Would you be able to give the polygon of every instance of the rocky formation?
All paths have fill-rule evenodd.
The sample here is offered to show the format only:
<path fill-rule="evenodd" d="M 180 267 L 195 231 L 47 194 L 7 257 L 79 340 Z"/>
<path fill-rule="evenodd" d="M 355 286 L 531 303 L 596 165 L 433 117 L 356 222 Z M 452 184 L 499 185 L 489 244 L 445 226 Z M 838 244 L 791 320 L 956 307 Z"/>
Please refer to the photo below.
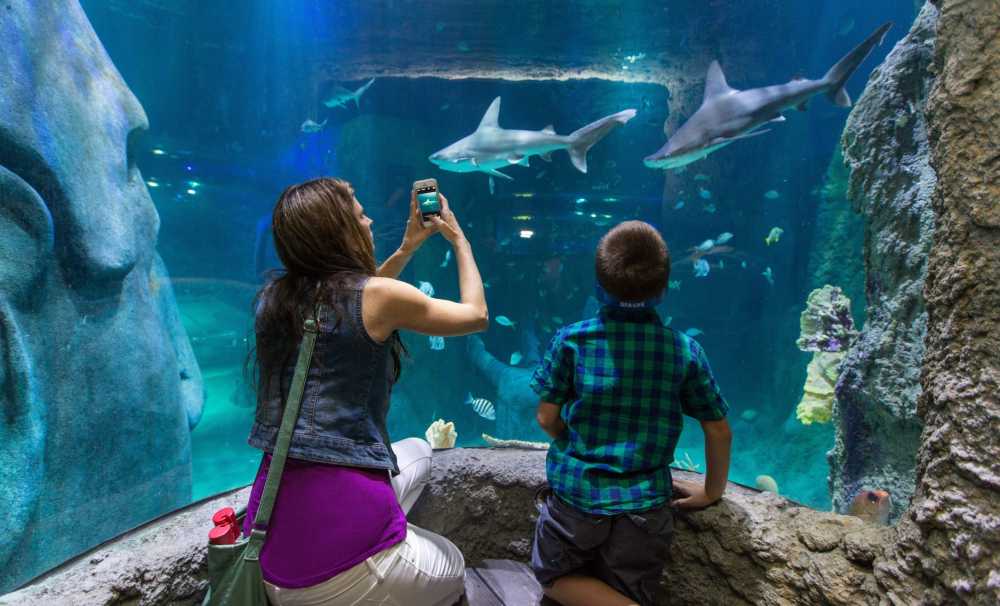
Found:
<path fill-rule="evenodd" d="M 848 120 L 843 139 L 845 160 L 851 171 L 848 196 L 867 222 L 864 252 L 866 275 L 866 320 L 863 330 L 844 360 L 836 390 L 836 442 L 830 457 L 832 499 L 836 511 L 844 512 L 861 489 L 885 489 L 892 495 L 895 519 L 904 511 L 914 487 L 914 464 L 921 426 L 916 411 L 926 320 L 922 290 L 933 229 L 933 212 L 929 201 L 936 181 L 928 157 L 927 131 L 924 108 L 931 81 L 928 70 L 932 56 L 937 10 L 929 4 L 919 15 L 911 30 L 874 73 Z"/>
<path fill-rule="evenodd" d="M 110 61 L 76 1 L 7 0 L 0 8 L 0 257 L 0 410 L 0 484 L 4 495 L 0 520 L 0 594 L 97 542 L 191 501 L 190 431 L 201 417 L 203 391 L 200 373 L 179 317 L 167 272 L 155 249 L 159 220 L 134 160 L 136 135 L 146 128 L 146 115 Z"/>
<path fill-rule="evenodd" d="M 890 530 L 864 524 L 855 518 L 813 511 L 774 495 L 731 484 L 722 503 L 701 511 L 677 517 L 675 545 L 664 579 L 672 604 L 835 604 L 840 605 L 875 604 L 871 564 L 878 555 Z M 205 543 L 212 513 L 219 507 L 245 505 L 249 487 L 218 498 L 196 504 L 76 559 L 38 583 L 0 599 L 0 604 L 194 604 L 204 594 Z M 534 502 L 535 492 L 545 482 L 544 452 L 503 449 L 456 449 L 435 452 L 432 479 L 409 516 L 413 523 L 448 536 L 463 551 L 468 566 L 489 558 L 528 560 L 537 513 Z M 697 475 L 675 470 L 677 478 L 700 479 Z"/>
<path fill-rule="evenodd" d="M 886 559 L 876 565 L 877 580 L 896 604 L 1000 604 L 1000 356 L 1000 173 L 1000 15 L 995 0 L 941 0 L 933 69 L 936 79 L 927 104 L 931 159 L 937 175 L 937 187 L 932 200 L 935 225 L 926 283 L 927 335 L 918 411 L 925 423 L 917 466 L 917 488 L 910 509 L 899 524 L 898 539 Z"/>

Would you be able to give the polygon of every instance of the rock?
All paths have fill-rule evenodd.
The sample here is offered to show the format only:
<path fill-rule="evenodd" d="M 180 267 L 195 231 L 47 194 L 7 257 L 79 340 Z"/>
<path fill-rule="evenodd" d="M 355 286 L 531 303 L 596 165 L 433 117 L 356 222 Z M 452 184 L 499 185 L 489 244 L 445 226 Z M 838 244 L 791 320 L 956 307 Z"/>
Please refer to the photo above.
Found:
<path fill-rule="evenodd" d="M 5 497 L 0 524 L 0 594 L 89 547 L 191 501 L 191 431 L 201 417 L 203 388 L 200 371 L 180 319 L 166 268 L 154 249 L 160 221 L 134 161 L 136 135 L 148 127 L 145 113 L 110 61 L 77 1 L 50 3 L 9 0 L 0 7 L 0 197 L 0 407 L 0 459 Z"/>
<path fill-rule="evenodd" d="M 932 199 L 935 225 L 925 288 L 927 324 L 920 393 L 916 412 L 926 424 L 918 456 L 916 490 L 909 512 L 899 521 L 898 537 L 884 560 L 876 560 L 877 581 L 898 603 L 955 604 L 1000 604 L 1000 370 L 1000 203 L 1000 165 L 997 146 L 1000 139 L 1000 14 L 993 0 L 941 0 L 933 67 L 936 77 L 927 102 L 930 154 L 938 183 Z"/>
<path fill-rule="evenodd" d="M 932 80 L 928 70 L 933 50 L 937 10 L 929 4 L 919 15 L 908 35 L 899 42 L 880 67 L 873 72 L 867 87 L 851 113 L 843 136 L 844 158 L 851 172 L 848 196 L 867 221 L 865 248 L 866 294 L 866 322 L 861 334 L 847 353 L 840 370 L 834 414 L 837 436 L 830 458 L 830 480 L 834 509 L 845 513 L 854 495 L 866 485 L 885 489 L 894 497 L 893 520 L 903 512 L 913 491 L 914 464 L 921 426 L 916 410 L 927 317 L 922 296 L 935 220 L 930 202 L 935 185 L 934 171 L 930 165 L 924 104 Z M 911 116 L 905 125 L 896 125 L 899 115 Z"/>

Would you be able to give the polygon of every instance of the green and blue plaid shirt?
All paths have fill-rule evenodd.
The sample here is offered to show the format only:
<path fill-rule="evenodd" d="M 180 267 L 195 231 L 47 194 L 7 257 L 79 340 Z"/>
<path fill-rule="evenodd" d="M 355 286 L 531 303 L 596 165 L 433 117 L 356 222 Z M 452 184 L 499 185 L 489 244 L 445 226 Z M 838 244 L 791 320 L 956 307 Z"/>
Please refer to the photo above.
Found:
<path fill-rule="evenodd" d="M 566 326 L 555 335 L 542 362 L 533 374 L 531 386 L 541 400 L 562 406 L 560 413 L 568 429 L 551 444 L 547 457 L 547 480 L 557 496 L 581 510 L 599 515 L 650 509 L 664 504 L 671 496 L 671 476 L 669 468 L 683 426 L 682 413 L 699 420 L 720 420 L 729 410 L 714 379 L 706 356 L 700 345 L 687 335 L 664 326 L 656 312 L 650 309 L 632 310 L 603 306 L 597 317 Z"/>

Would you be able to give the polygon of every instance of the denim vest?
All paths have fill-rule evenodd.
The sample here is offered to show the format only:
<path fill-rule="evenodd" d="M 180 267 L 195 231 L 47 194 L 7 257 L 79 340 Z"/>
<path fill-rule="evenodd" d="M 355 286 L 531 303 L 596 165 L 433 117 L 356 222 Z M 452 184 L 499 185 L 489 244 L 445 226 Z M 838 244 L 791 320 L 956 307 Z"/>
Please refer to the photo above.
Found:
<path fill-rule="evenodd" d="M 335 291 L 338 306 L 323 305 L 319 317 L 319 329 L 312 361 L 304 388 L 300 410 L 291 441 L 288 457 L 332 464 L 390 470 L 393 476 L 399 472 L 386 427 L 393 372 L 389 340 L 381 344 L 373 341 L 362 324 L 362 291 L 369 276 L 359 275 L 350 277 L 346 286 Z M 294 372 L 295 355 L 281 377 L 272 376 L 268 394 L 259 393 L 255 419 L 248 441 L 250 446 L 272 453 L 282 419 L 285 402 Z M 342 318 L 336 310 L 339 306 L 345 312 Z"/>

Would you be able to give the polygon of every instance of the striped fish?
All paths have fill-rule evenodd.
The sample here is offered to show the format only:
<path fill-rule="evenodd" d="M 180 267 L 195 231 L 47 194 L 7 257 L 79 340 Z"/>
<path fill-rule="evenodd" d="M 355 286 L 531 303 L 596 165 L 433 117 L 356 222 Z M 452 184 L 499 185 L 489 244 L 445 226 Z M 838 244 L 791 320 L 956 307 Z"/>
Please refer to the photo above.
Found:
<path fill-rule="evenodd" d="M 488 420 L 494 421 L 496 419 L 495 408 L 492 402 L 483 398 L 475 398 L 474 399 L 470 391 L 464 404 L 471 405 L 476 413 L 480 416 Z"/>

